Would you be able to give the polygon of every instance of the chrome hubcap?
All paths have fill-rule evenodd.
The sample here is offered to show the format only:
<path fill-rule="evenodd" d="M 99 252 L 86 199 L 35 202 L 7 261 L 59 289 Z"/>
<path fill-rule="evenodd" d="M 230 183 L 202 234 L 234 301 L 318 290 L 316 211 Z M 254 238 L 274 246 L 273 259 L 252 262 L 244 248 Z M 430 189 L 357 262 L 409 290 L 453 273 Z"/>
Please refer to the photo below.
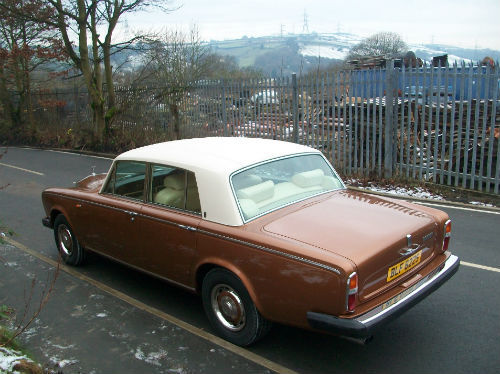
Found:
<path fill-rule="evenodd" d="M 63 254 L 70 257 L 73 251 L 73 242 L 72 238 L 71 233 L 66 225 L 62 224 L 61 223 L 58 227 L 58 234 L 59 246 L 60 250 Z"/>
<path fill-rule="evenodd" d="M 234 289 L 227 285 L 219 284 L 212 289 L 211 296 L 211 302 L 212 308 L 219 321 L 223 326 L 232 331 L 235 332 L 242 330 L 245 325 L 246 319 L 244 306 L 240 298 Z"/>

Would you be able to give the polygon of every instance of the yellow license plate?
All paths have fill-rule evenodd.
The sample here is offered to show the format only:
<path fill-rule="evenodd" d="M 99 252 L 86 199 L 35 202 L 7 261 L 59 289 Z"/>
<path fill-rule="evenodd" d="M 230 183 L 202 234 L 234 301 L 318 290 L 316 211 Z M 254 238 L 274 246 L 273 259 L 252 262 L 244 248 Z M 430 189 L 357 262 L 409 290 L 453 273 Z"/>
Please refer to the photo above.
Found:
<path fill-rule="evenodd" d="M 388 282 L 400 276 L 414 267 L 421 261 L 422 250 L 421 250 L 408 258 L 389 268 L 387 275 L 387 282 Z"/>

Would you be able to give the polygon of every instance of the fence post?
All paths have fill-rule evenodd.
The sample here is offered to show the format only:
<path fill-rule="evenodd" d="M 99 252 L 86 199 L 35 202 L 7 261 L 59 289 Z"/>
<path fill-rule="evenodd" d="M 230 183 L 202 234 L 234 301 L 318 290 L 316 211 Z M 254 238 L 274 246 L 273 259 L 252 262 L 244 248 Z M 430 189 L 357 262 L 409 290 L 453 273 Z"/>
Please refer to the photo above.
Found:
<path fill-rule="evenodd" d="M 384 141 L 384 177 L 388 178 L 392 177 L 393 171 L 393 151 L 394 143 L 393 145 L 394 123 L 394 94 L 395 90 L 394 63 L 392 59 L 386 68 L 386 77 L 385 114 Z"/>
<path fill-rule="evenodd" d="M 226 95 L 226 88 L 224 79 L 223 78 L 220 82 L 222 85 L 222 112 L 223 132 L 223 136 L 226 137 L 228 136 L 228 125 L 227 116 Z"/>
<path fill-rule="evenodd" d="M 298 106 L 298 91 L 297 78 L 296 73 L 292 73 L 292 108 L 293 130 L 293 140 L 295 143 L 299 143 L 299 129 Z"/>

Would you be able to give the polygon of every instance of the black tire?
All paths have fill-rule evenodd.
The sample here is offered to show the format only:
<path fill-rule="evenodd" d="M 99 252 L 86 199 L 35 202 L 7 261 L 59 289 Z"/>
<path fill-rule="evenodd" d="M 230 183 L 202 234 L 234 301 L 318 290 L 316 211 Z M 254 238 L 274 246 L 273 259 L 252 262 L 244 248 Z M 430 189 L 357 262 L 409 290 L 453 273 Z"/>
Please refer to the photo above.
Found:
<path fill-rule="evenodd" d="M 240 279 L 235 275 L 227 270 L 220 268 L 215 268 L 208 272 L 203 280 L 202 289 L 202 297 L 204 309 L 210 323 L 219 336 L 232 343 L 241 346 L 247 346 L 252 344 L 261 338 L 268 332 L 271 327 L 271 323 L 262 317 Z"/>
<path fill-rule="evenodd" d="M 66 264 L 76 266 L 81 265 L 84 261 L 85 254 L 83 249 L 80 245 L 72 229 L 64 215 L 59 214 L 54 221 L 54 235 L 57 247 L 62 259 Z"/>

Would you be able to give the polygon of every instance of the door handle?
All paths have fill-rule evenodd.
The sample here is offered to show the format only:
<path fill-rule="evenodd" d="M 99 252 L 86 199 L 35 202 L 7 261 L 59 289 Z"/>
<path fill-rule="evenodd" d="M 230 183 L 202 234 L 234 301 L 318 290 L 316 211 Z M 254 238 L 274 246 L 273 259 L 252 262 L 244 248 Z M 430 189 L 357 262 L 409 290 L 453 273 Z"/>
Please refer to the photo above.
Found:
<path fill-rule="evenodd" d="M 135 221 L 135 217 L 139 216 L 138 215 L 138 213 L 137 212 L 129 211 L 125 211 L 126 213 L 130 215 L 131 218 L 130 218 L 132 222 Z"/>

